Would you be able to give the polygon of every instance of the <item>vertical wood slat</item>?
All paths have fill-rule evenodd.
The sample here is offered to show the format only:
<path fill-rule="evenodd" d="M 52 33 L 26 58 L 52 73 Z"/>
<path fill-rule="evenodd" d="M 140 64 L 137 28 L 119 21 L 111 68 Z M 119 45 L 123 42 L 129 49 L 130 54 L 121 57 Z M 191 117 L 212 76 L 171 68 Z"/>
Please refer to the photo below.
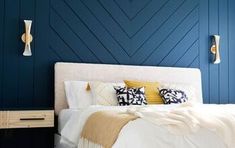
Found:
<path fill-rule="evenodd" d="M 5 14 L 5 0 L 1 0 L 0 3 L 0 32 L 3 34 L 0 34 L 0 106 L 2 109 L 3 89 L 3 57 L 4 53 L 3 51 L 4 45 L 3 40 L 4 42 L 4 35 L 3 30 L 5 30 L 4 28 L 5 20 L 4 22 Z"/>
<path fill-rule="evenodd" d="M 209 81 L 209 61 L 208 59 L 209 55 L 208 46 L 209 48 L 208 41 L 209 43 L 208 36 L 208 30 L 209 28 L 208 23 L 209 17 L 208 10 L 209 4 L 208 0 L 200 0 L 200 45 L 199 43 L 200 48 L 199 52 L 200 58 L 200 67 L 202 74 L 202 85 L 203 93 L 204 103 L 209 103 L 210 99 L 209 98 L 209 86 L 210 88 Z"/>
<path fill-rule="evenodd" d="M 229 0 L 229 5 L 228 3 L 229 9 L 229 24 L 228 28 L 229 36 L 229 68 L 229 102 L 231 103 L 235 103 L 235 71 L 235 1 L 233 0 Z"/>
<path fill-rule="evenodd" d="M 34 63 L 34 57 L 36 56 L 34 52 L 35 46 L 34 41 L 35 37 L 34 30 L 37 24 L 35 24 L 35 22 L 36 18 L 34 17 L 35 5 L 35 0 L 21 0 L 20 3 L 20 20 L 19 18 L 20 24 L 20 35 L 24 33 L 25 31 L 24 19 L 25 20 L 32 20 L 32 22 L 31 33 L 34 39 L 33 40 L 31 43 L 31 46 L 32 56 L 28 57 L 23 56 L 24 46 L 23 42 L 21 41 L 20 41 L 18 50 L 19 56 L 19 82 L 19 96 L 18 105 L 23 108 L 28 106 L 32 106 L 32 98 L 34 97 L 33 93 L 34 93 L 33 89 L 34 89 Z"/>
<path fill-rule="evenodd" d="M 38 107 L 52 107 L 53 105 L 54 92 L 53 77 L 54 70 L 53 65 L 55 61 L 56 58 L 52 56 L 52 52 L 50 50 L 49 46 L 50 32 L 49 28 L 50 4 L 50 0 L 44 0 L 46 1 L 39 0 L 34 1 L 36 2 L 35 17 L 37 18 L 35 21 L 36 26 L 35 30 L 35 34 L 36 38 L 34 40 L 35 47 L 34 52 L 35 56 L 34 73 L 34 95 L 33 106 Z"/>
<path fill-rule="evenodd" d="M 5 24 L 4 37 L 5 35 L 4 42 L 4 48 L 3 50 L 4 54 L 3 61 L 4 59 L 3 71 L 4 69 L 3 76 L 3 106 L 4 108 L 11 107 L 17 107 L 18 93 L 18 69 L 19 63 L 18 58 L 18 54 L 19 30 L 19 0 L 6 0 L 5 3 L 5 8 L 6 6 L 5 13 Z"/>
<path fill-rule="evenodd" d="M 219 35 L 221 36 L 220 49 L 221 62 L 219 65 L 219 81 L 220 81 L 219 85 L 219 89 L 218 91 L 220 96 L 219 97 L 219 103 L 228 103 L 229 101 L 229 87 L 228 89 L 229 83 L 229 79 L 228 81 L 229 73 L 229 69 L 228 64 L 229 66 L 228 49 L 228 16 L 228 7 L 227 9 L 228 4 L 228 0 L 219 0 Z"/>
<path fill-rule="evenodd" d="M 209 91 L 210 95 L 210 103 L 219 103 L 219 69 L 219 65 L 215 64 L 212 64 L 212 61 L 209 62 L 211 63 L 209 66 L 209 75 L 210 83 L 209 81 L 210 89 Z M 210 37 L 212 35 L 219 34 L 219 12 L 218 14 L 219 8 L 219 0 L 209 0 L 209 32 L 208 37 Z M 211 45 L 211 40 L 209 40 L 209 46 L 208 51 Z"/>

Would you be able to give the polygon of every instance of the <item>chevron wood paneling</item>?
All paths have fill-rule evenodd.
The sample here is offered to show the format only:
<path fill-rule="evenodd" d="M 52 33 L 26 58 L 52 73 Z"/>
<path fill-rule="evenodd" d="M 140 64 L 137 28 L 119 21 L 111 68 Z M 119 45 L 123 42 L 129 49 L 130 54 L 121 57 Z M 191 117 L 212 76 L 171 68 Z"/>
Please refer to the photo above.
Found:
<path fill-rule="evenodd" d="M 52 29 L 52 33 L 56 38 L 52 38 L 51 47 L 55 46 L 57 44 L 62 44 L 68 48 L 72 55 L 81 55 L 77 58 L 84 62 L 90 62 L 94 59 L 100 62 L 105 63 L 133 64 L 152 65 L 163 65 L 174 66 L 190 48 L 194 47 L 193 53 L 198 54 L 199 45 L 195 43 L 199 37 L 199 28 L 198 24 L 199 20 L 199 2 L 194 0 L 156 0 L 142 1 L 138 0 L 134 2 L 128 1 L 119 1 L 99 0 L 95 1 L 91 0 L 83 0 L 79 1 L 75 0 L 51 0 L 50 22 L 50 26 Z M 199 63 L 191 65 L 195 58 L 187 59 L 182 66 L 187 67 L 194 66 L 198 67 Z M 61 55 L 64 51 L 57 50 L 57 54 Z M 89 56 L 94 56 L 90 59 L 84 59 Z M 59 41 L 55 39 L 59 37 Z M 183 50 L 178 49 L 183 48 Z"/>
<path fill-rule="evenodd" d="M 235 7 L 234 0 L 45 0 L 41 1 L 33 0 L 1 0 L 0 6 L 0 108 L 30 108 L 53 107 L 53 100 L 54 96 L 53 89 L 53 64 L 57 61 L 97 63 L 129 64 L 136 65 L 172 66 L 183 67 L 193 67 L 200 68 L 202 72 L 204 103 L 235 103 L 235 77 L 235 68 L 233 65 L 235 62 L 234 40 L 235 28 Z M 34 37 L 32 44 L 33 57 L 22 57 L 22 50 L 24 46 L 20 40 L 20 35 L 24 32 L 23 19 L 33 19 L 33 24 L 32 33 Z M 210 43 L 210 35 L 221 34 L 221 52 L 222 62 L 219 66 L 211 64 L 209 51 Z"/>

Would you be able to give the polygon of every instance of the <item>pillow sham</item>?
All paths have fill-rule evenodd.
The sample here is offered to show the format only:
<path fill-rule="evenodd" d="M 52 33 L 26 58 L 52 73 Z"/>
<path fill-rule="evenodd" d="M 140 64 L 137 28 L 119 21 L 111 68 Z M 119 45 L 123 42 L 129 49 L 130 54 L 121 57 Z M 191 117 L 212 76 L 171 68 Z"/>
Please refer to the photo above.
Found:
<path fill-rule="evenodd" d="M 188 99 L 184 91 L 180 90 L 172 89 L 161 89 L 160 88 L 159 93 L 163 100 L 164 104 L 176 104 L 183 103 L 187 101 L 188 101 Z"/>
<path fill-rule="evenodd" d="M 114 87 L 114 88 L 116 91 L 117 99 L 120 106 L 135 105 L 147 105 L 147 101 L 145 95 L 145 91 L 144 87 L 138 88 L 131 88 L 116 86 L 118 87 Z"/>
<path fill-rule="evenodd" d="M 113 106 L 117 106 L 118 104 L 116 96 L 116 93 L 114 89 L 112 88 L 115 86 L 123 86 L 126 84 L 122 83 L 113 83 L 105 82 L 95 81 L 91 81 L 93 82 L 89 82 L 90 89 L 92 93 L 93 99 L 93 104 L 98 105 Z"/>
<path fill-rule="evenodd" d="M 128 88 L 136 88 L 143 87 L 145 88 L 145 92 L 146 98 L 148 102 L 148 104 L 163 104 L 163 102 L 161 96 L 160 97 L 159 92 L 157 88 L 158 88 L 159 84 L 158 82 L 146 82 L 136 81 L 124 80 L 125 83 Z"/>
<path fill-rule="evenodd" d="M 158 88 L 159 90 L 162 89 L 170 89 L 181 90 L 185 93 L 188 98 L 188 100 L 192 101 L 196 100 L 195 101 L 197 100 L 196 95 L 196 91 L 194 86 L 190 84 L 178 83 L 162 82 L 161 82 Z"/>
<path fill-rule="evenodd" d="M 92 96 L 91 92 L 86 90 L 88 85 L 88 82 L 84 81 L 66 81 L 64 82 L 65 88 L 65 92 L 69 108 L 85 108 L 91 105 L 92 103 Z"/>

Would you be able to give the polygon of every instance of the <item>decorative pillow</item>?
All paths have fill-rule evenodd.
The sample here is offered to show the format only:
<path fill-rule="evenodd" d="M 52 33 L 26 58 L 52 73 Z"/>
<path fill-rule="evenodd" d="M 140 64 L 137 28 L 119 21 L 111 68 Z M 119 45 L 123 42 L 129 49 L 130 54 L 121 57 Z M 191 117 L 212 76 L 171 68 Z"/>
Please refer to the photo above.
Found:
<path fill-rule="evenodd" d="M 116 90 L 117 99 L 119 103 L 120 106 L 135 105 L 147 105 L 147 101 L 145 95 L 145 91 L 144 87 L 138 88 L 130 88 L 118 86 L 113 88 Z"/>
<path fill-rule="evenodd" d="M 92 96 L 91 92 L 86 90 L 88 83 L 89 82 L 83 81 L 66 81 L 64 82 L 65 86 L 65 92 L 69 108 L 85 108 L 91 105 L 92 103 Z"/>
<path fill-rule="evenodd" d="M 180 90 L 170 89 L 161 89 L 159 92 L 159 93 L 162 98 L 164 102 L 164 104 L 175 104 L 182 103 L 188 101 L 188 99 L 184 91 Z"/>
<path fill-rule="evenodd" d="M 116 96 L 116 93 L 114 89 L 112 88 L 115 86 L 123 86 L 126 84 L 122 83 L 113 83 L 105 82 L 95 81 L 91 81 L 93 82 L 89 82 L 90 89 L 92 93 L 93 97 L 93 104 L 98 105 L 113 106 L 117 106 L 118 104 Z"/>
<path fill-rule="evenodd" d="M 161 82 L 158 88 L 159 90 L 162 89 L 169 89 L 182 90 L 186 95 L 188 99 L 188 100 L 192 101 L 197 100 L 195 87 L 194 86 L 190 84 L 178 83 L 162 82 Z"/>
<path fill-rule="evenodd" d="M 157 88 L 158 88 L 159 84 L 158 82 L 149 82 L 133 81 L 126 80 L 124 81 L 127 87 L 130 88 L 135 88 L 144 87 L 145 89 L 145 94 L 149 105 L 150 104 L 163 104 L 163 102 L 161 96 L 160 97 L 159 92 Z"/>

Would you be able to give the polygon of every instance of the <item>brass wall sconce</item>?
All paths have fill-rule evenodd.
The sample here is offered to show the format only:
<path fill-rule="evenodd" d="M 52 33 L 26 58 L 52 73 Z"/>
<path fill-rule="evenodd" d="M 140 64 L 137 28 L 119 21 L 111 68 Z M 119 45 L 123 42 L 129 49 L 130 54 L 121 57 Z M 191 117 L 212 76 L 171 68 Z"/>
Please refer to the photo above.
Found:
<path fill-rule="evenodd" d="M 218 35 L 213 35 L 212 38 L 212 44 L 210 50 L 213 56 L 213 64 L 219 64 L 221 62 L 219 49 L 220 45 L 220 36 Z"/>
<path fill-rule="evenodd" d="M 32 20 L 24 20 L 25 26 L 25 32 L 21 37 L 22 40 L 25 44 L 25 48 L 23 54 L 25 56 L 32 56 L 31 48 L 30 43 L 32 42 L 33 38 L 31 34 L 30 33 L 31 30 Z"/>

